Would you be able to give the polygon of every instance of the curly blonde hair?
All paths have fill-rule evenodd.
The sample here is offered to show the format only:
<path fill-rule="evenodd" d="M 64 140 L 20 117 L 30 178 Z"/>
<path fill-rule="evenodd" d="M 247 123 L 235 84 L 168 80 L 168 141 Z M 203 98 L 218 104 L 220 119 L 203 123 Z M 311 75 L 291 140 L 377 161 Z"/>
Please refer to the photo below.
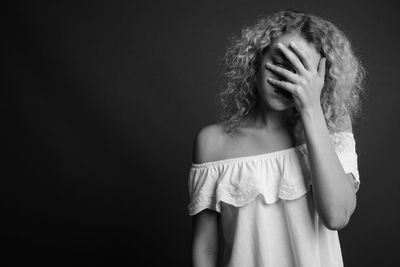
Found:
<path fill-rule="evenodd" d="M 316 16 L 292 10 L 282 10 L 276 13 L 262 17 L 253 25 L 243 29 L 240 36 L 233 37 L 224 57 L 226 71 L 224 75 L 226 82 L 226 86 L 217 96 L 220 101 L 222 109 L 218 120 L 223 123 L 225 131 L 230 133 L 253 111 L 259 98 L 256 88 L 256 75 L 263 52 L 271 42 L 271 40 L 289 31 L 295 31 L 307 41 L 313 43 L 321 56 L 326 57 L 326 71 L 324 87 L 321 92 L 321 105 L 329 131 L 332 133 L 340 131 L 344 121 L 353 121 L 360 108 L 360 94 L 363 90 L 363 82 L 365 71 L 360 61 L 355 55 L 348 39 L 343 32 L 330 22 Z M 293 121 L 296 139 L 303 139 L 302 130 L 299 114 L 295 111 Z"/>

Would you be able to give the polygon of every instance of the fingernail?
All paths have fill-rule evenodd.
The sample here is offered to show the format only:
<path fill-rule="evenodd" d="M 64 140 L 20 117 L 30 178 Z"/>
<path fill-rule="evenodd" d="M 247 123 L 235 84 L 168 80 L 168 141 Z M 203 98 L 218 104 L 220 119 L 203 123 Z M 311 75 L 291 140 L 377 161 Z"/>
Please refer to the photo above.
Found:
<path fill-rule="evenodd" d="M 283 46 L 283 44 L 279 42 L 278 45 L 281 49 Z"/>
<path fill-rule="evenodd" d="M 295 43 L 294 42 L 290 42 L 290 45 L 294 47 L 296 47 Z"/>
<path fill-rule="evenodd" d="M 271 67 L 271 65 L 268 61 L 266 64 L 267 67 Z"/>

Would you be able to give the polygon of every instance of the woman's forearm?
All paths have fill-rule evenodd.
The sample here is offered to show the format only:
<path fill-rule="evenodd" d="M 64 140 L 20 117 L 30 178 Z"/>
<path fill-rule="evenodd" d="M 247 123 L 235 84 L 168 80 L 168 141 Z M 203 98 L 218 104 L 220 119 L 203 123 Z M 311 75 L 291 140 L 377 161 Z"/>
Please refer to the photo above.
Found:
<path fill-rule="evenodd" d="M 352 213 L 355 207 L 356 197 L 336 153 L 330 137 L 328 129 L 321 108 L 310 112 L 302 112 L 302 118 L 308 150 L 308 157 L 312 174 L 312 179 L 314 200 L 316 207 L 318 213 L 325 225 L 332 230 L 337 230 L 342 228 L 347 224 Z"/>
<path fill-rule="evenodd" d="M 195 267 L 217 267 L 218 255 L 218 250 L 215 248 L 211 250 L 200 244 L 196 245 L 194 243 L 192 250 L 192 266 Z"/>

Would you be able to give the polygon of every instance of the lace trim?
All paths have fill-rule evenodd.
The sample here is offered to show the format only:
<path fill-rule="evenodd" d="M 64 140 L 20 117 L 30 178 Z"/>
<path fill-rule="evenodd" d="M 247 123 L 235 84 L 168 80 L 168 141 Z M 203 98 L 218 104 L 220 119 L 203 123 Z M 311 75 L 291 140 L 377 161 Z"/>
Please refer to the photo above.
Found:
<path fill-rule="evenodd" d="M 310 190 L 311 180 L 308 183 L 295 186 L 283 185 L 278 190 L 275 188 L 271 188 L 265 192 L 260 192 L 255 186 L 249 185 L 241 188 L 229 187 L 218 188 L 217 191 L 216 198 L 208 195 L 203 192 L 199 193 L 188 206 L 188 211 L 190 216 L 194 215 L 205 209 L 211 209 L 221 213 L 221 204 L 222 202 L 238 207 L 243 207 L 253 202 L 256 198 L 260 196 L 264 204 L 272 204 L 281 199 L 288 200 L 294 200 L 303 196 Z"/>

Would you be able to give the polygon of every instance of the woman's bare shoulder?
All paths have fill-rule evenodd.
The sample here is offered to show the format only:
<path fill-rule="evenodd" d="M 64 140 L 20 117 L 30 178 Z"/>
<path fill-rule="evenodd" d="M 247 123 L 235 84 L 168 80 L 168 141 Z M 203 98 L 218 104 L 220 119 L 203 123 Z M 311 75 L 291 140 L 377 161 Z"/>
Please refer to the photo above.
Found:
<path fill-rule="evenodd" d="M 194 139 L 193 146 L 193 163 L 203 163 L 213 161 L 219 159 L 221 155 L 224 151 L 224 145 L 226 142 L 228 136 L 224 129 L 223 124 L 219 123 L 208 125 L 200 129 L 197 133 Z"/>

